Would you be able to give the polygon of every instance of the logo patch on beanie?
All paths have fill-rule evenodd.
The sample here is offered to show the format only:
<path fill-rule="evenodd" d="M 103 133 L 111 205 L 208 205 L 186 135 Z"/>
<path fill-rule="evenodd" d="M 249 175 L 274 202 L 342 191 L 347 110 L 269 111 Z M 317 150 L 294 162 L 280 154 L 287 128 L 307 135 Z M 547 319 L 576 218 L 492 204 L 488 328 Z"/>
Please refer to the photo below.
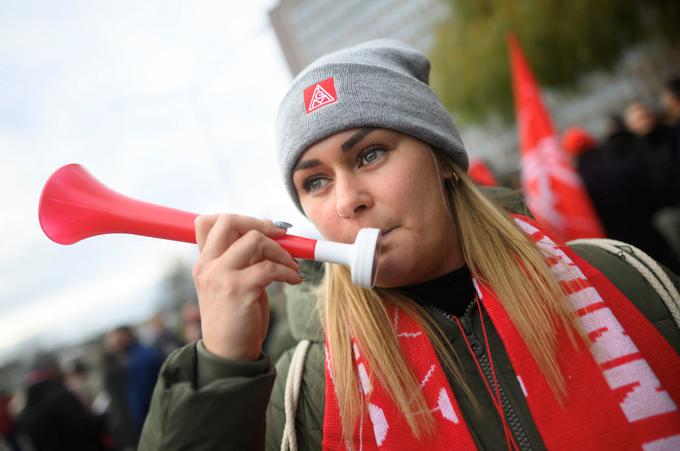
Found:
<path fill-rule="evenodd" d="M 304 98 L 307 114 L 322 107 L 337 101 L 337 96 L 334 84 L 334 78 L 332 77 L 307 87 L 304 91 Z"/>

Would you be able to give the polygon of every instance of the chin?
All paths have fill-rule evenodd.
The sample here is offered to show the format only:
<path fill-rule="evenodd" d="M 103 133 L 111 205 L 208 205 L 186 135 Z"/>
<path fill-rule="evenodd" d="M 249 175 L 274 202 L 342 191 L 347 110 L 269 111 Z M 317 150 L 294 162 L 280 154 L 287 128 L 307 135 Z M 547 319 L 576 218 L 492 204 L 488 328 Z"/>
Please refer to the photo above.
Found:
<path fill-rule="evenodd" d="M 413 275 L 408 268 L 404 265 L 397 262 L 385 261 L 380 261 L 378 267 L 374 286 L 381 288 L 394 288 L 411 284 L 410 279 Z"/>
<path fill-rule="evenodd" d="M 398 249 L 390 249 L 389 251 L 381 255 L 378 264 L 375 282 L 375 287 L 384 288 L 395 288 L 420 283 L 429 280 L 441 274 L 438 272 L 441 268 L 433 263 L 426 253 L 420 252 L 394 252 Z M 430 252 L 431 255 L 437 252 Z"/>

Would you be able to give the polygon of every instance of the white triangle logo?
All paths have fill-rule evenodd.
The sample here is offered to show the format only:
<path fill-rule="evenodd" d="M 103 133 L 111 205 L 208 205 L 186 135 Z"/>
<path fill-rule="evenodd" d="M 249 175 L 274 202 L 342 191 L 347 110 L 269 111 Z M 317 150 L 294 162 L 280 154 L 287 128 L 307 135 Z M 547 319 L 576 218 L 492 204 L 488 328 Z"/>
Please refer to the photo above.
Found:
<path fill-rule="evenodd" d="M 330 103 L 335 102 L 335 98 L 318 84 L 317 84 L 313 92 L 308 109 L 308 113 L 323 106 Z"/>

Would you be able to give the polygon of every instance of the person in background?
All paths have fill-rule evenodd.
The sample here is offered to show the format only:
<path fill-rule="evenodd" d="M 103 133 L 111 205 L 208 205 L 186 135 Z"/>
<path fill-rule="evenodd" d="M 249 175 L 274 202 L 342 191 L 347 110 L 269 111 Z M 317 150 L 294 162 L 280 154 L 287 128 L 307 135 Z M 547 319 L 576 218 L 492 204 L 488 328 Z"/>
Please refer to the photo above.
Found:
<path fill-rule="evenodd" d="M 669 81 L 662 92 L 661 100 L 666 118 L 667 125 L 673 129 L 676 147 L 679 153 L 680 151 L 680 78 L 676 78 Z"/>
<path fill-rule="evenodd" d="M 12 393 L 8 392 L 3 389 L 0 389 L 0 445 L 4 443 L 11 451 L 21 451 L 21 447 L 19 443 L 16 425 L 16 423 L 10 410 L 10 403 L 12 399 Z"/>
<path fill-rule="evenodd" d="M 109 385 L 112 389 L 111 397 L 119 397 L 120 407 L 127 412 L 121 412 L 122 420 L 129 418 L 134 432 L 134 442 L 138 440 L 146 416 L 148 412 L 152 393 L 163 359 L 159 352 L 153 348 L 141 345 L 130 327 L 126 326 L 121 326 L 109 332 L 106 339 L 108 344 L 109 354 L 108 358 L 112 360 L 108 365 L 109 371 L 117 373 L 108 375 Z"/>
<path fill-rule="evenodd" d="M 625 111 L 625 123 L 628 130 L 634 134 L 641 144 L 646 182 L 651 190 L 651 195 L 648 201 L 653 203 L 656 209 L 677 205 L 680 201 L 680 184 L 678 175 L 680 171 L 680 162 L 673 133 L 670 127 L 663 124 L 658 116 L 645 104 L 635 100 L 629 104 Z"/>
<path fill-rule="evenodd" d="M 172 352 L 185 344 L 182 340 L 180 340 L 174 331 L 166 327 L 165 318 L 164 314 L 162 312 L 158 312 L 149 320 L 148 325 L 149 331 L 151 335 L 150 340 L 152 345 L 161 355 L 164 359 Z"/>
<path fill-rule="evenodd" d="M 26 403 L 17 420 L 19 430 L 28 437 L 35 451 L 95 451 L 105 449 L 102 440 L 104 430 L 102 421 L 86 409 L 81 402 L 65 385 L 56 359 L 50 354 L 37 354 L 26 377 L 27 390 L 26 395 Z"/>
<path fill-rule="evenodd" d="M 128 407 L 134 424 L 140 431 L 147 413 L 152 392 L 162 361 L 162 356 L 154 349 L 140 344 L 131 328 L 127 326 L 121 326 L 110 332 L 113 351 L 119 355 L 125 369 Z"/>
<path fill-rule="evenodd" d="M 90 373 L 90 369 L 86 363 L 80 358 L 76 358 L 69 361 L 64 364 L 64 381 L 66 385 L 80 400 L 83 405 L 89 410 L 95 397 L 91 384 Z"/>
<path fill-rule="evenodd" d="M 644 103 L 636 101 L 630 103 L 625 111 L 625 126 L 634 136 L 626 141 L 625 147 L 638 166 L 637 172 L 640 182 L 639 192 L 644 199 L 632 205 L 636 210 L 640 208 L 648 214 L 653 229 L 652 234 L 638 239 L 648 240 L 649 254 L 676 272 L 680 272 L 680 257 L 669 243 L 676 243 L 680 238 L 672 224 L 674 215 L 672 210 L 680 204 L 680 155 L 677 150 L 673 133 L 670 127 L 663 124 L 658 116 Z"/>
<path fill-rule="evenodd" d="M 127 371 L 124 364 L 124 356 L 116 349 L 116 345 L 112 340 L 112 334 L 108 333 L 105 338 L 105 351 L 102 357 L 103 391 L 95 401 L 96 408 L 104 414 L 109 431 L 110 430 L 117 448 L 127 451 L 136 449 L 139 438 L 139 434 L 133 423 L 128 405 L 127 386 Z"/>
<path fill-rule="evenodd" d="M 661 94 L 661 103 L 664 109 L 665 123 L 670 128 L 673 141 L 674 150 L 673 153 L 677 162 L 680 162 L 680 83 L 680 78 L 675 78 L 668 82 Z M 655 218 L 655 223 L 671 245 L 677 258 L 680 259 L 680 203 L 676 202 L 674 205 L 670 205 L 666 208 L 661 210 Z M 680 175 L 676 174 L 675 181 L 680 191 Z M 680 168 L 680 163 L 676 166 Z"/>
<path fill-rule="evenodd" d="M 191 343 L 201 339 L 201 317 L 198 305 L 194 303 L 188 303 L 183 305 L 181 309 L 182 327 L 182 332 L 183 338 L 186 343 Z"/>
<path fill-rule="evenodd" d="M 608 174 L 607 162 L 602 158 L 602 153 L 597 151 L 598 143 L 589 132 L 580 127 L 571 127 L 563 132 L 561 139 L 561 146 L 570 158 L 585 187 L 590 199 L 603 226 L 606 231 L 606 208 L 600 204 L 604 201 L 608 200 L 609 196 L 603 196 L 598 191 L 598 184 L 601 183 L 608 185 L 608 180 L 601 180 L 601 177 Z M 597 197 L 597 202 L 593 197 Z"/>
<path fill-rule="evenodd" d="M 646 145 L 638 138 L 623 128 L 623 122 L 616 116 L 612 116 L 608 127 L 610 132 L 600 146 L 589 133 L 580 127 L 574 127 L 565 131 L 562 137 L 562 145 L 566 152 L 570 155 L 608 237 L 620 241 L 635 245 L 674 270 L 680 270 L 680 265 L 668 246 L 668 242 L 654 225 L 653 221 L 658 209 L 653 200 L 654 193 L 650 186 L 644 155 L 648 150 Z"/>

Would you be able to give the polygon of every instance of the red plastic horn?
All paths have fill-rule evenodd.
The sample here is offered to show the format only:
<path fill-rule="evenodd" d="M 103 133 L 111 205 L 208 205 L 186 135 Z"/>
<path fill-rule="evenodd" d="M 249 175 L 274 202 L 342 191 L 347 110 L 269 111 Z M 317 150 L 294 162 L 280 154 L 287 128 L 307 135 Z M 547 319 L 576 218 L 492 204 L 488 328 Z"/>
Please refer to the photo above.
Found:
<path fill-rule="evenodd" d="M 137 200 L 115 192 L 101 183 L 79 164 L 70 164 L 60 168 L 51 175 L 42 191 L 39 207 L 39 222 L 44 233 L 52 240 L 60 244 L 73 244 L 85 238 L 103 234 L 119 233 L 132 234 L 195 243 L 194 221 L 196 214 Z M 354 244 L 350 244 L 321 241 L 290 235 L 275 240 L 296 258 L 338 263 L 350 266 L 354 283 L 366 287 L 372 286 L 374 281 L 381 233 L 379 229 L 360 229 Z"/>

